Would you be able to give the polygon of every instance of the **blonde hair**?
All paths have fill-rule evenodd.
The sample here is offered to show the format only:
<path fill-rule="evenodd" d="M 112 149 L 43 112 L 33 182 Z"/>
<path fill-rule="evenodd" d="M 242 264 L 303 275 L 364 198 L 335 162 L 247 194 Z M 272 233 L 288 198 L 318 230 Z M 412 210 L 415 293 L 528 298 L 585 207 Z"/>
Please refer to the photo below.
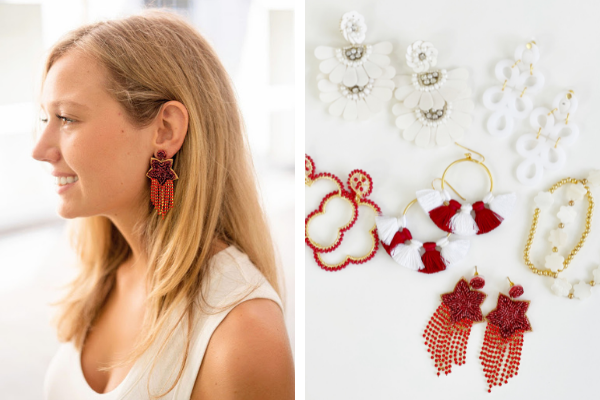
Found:
<path fill-rule="evenodd" d="M 234 246 L 246 254 L 281 296 L 273 244 L 260 202 L 251 159 L 236 98 L 229 77 L 210 44 L 185 19 L 165 11 L 147 10 L 138 15 L 85 25 L 67 34 L 55 44 L 48 55 L 42 78 L 42 83 L 53 64 L 63 55 L 74 50 L 92 57 L 108 71 L 108 91 L 121 104 L 131 122 L 141 127 L 150 123 L 166 101 L 177 100 L 187 107 L 189 118 L 188 132 L 181 148 L 174 158 L 173 169 L 178 173 L 174 194 L 174 207 L 163 220 L 154 210 L 149 200 L 149 185 L 147 215 L 137 226 L 149 262 L 147 266 L 149 291 L 140 339 L 128 357 L 106 369 L 135 361 L 150 347 L 165 326 L 169 316 L 182 301 L 185 311 L 176 319 L 192 321 L 195 302 L 203 298 L 202 285 L 207 275 L 213 245 L 217 239 Z M 71 242 L 77 254 L 81 269 L 62 301 L 56 321 L 59 341 L 72 341 L 80 351 L 88 330 L 96 318 L 114 284 L 117 268 L 132 254 L 129 245 L 111 220 L 103 216 L 94 216 L 70 221 Z M 191 336 L 188 328 L 185 350 L 178 374 L 171 387 L 159 397 L 171 391 L 182 376 L 189 350 Z"/>

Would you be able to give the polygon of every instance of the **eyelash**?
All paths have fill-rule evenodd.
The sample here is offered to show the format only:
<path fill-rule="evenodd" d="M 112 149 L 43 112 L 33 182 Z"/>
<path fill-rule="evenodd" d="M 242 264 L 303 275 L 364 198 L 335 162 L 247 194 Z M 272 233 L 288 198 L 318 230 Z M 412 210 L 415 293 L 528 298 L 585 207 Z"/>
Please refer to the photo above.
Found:
<path fill-rule="evenodd" d="M 58 114 L 56 114 L 56 117 L 61 120 L 65 123 L 71 123 L 75 122 L 75 120 L 67 118 L 67 117 L 62 116 Z M 47 124 L 48 120 L 47 118 L 45 119 L 40 118 L 40 121 Z"/>

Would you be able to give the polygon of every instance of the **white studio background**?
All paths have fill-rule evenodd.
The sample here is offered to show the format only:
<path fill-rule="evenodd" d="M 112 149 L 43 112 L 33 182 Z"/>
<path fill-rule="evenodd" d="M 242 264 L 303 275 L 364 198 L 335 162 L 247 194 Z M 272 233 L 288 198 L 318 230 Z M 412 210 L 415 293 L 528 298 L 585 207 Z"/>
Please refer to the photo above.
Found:
<path fill-rule="evenodd" d="M 351 122 L 329 115 L 317 89 L 318 62 L 313 51 L 319 45 L 341 46 L 346 43 L 339 31 L 339 20 L 345 12 L 355 10 L 364 15 L 368 28 L 365 43 L 389 41 L 394 45 L 391 61 L 398 74 L 411 74 L 404 57 L 407 46 L 417 40 L 431 41 L 439 51 L 437 68 L 467 67 L 475 104 L 474 121 L 461 144 L 484 154 L 494 178 L 494 194 L 517 192 L 518 202 L 513 214 L 495 232 L 472 238 L 470 253 L 464 262 L 444 272 L 428 276 L 398 266 L 382 249 L 366 264 L 349 266 L 339 272 L 322 271 L 314 261 L 312 251 L 305 245 L 306 273 L 306 396 L 307 400 L 342 399 L 516 399 L 533 398 L 556 399 L 599 399 L 595 382 L 600 371 L 597 333 L 600 328 L 600 287 L 593 288 L 592 296 L 584 301 L 559 298 L 551 293 L 552 278 L 533 275 L 523 262 L 523 252 L 532 220 L 535 195 L 565 177 L 585 178 L 591 169 L 600 169 L 600 135 L 597 129 L 599 75 L 595 71 L 600 64 L 598 15 L 600 3 L 589 1 L 408 1 L 308 0 L 306 6 L 306 152 L 315 161 L 317 172 L 332 172 L 345 181 L 351 169 L 364 168 L 373 178 L 375 188 L 370 196 L 386 215 L 400 215 L 417 190 L 426 188 L 453 161 L 463 157 L 464 150 L 454 145 L 426 150 L 402 139 L 391 110 L 396 101 L 394 97 L 380 114 L 365 122 Z M 566 168 L 557 172 L 545 172 L 541 185 L 528 188 L 517 181 L 514 170 L 522 159 L 515 151 L 516 138 L 528 131 L 528 120 L 518 121 L 512 135 L 503 139 L 490 136 L 484 126 L 491 112 L 482 106 L 482 93 L 497 82 L 492 70 L 500 59 L 513 58 L 515 47 L 534 38 L 542 52 L 536 67 L 547 77 L 543 91 L 533 97 L 534 107 L 550 107 L 557 91 L 573 89 L 579 98 L 579 109 L 570 121 L 578 123 L 581 134 L 577 142 L 567 149 Z M 532 300 L 527 314 L 534 330 L 525 334 L 519 374 L 489 394 L 479 356 L 486 324 L 474 324 L 468 343 L 466 365 L 453 367 L 451 375 L 438 377 L 421 335 L 440 302 L 440 294 L 452 291 L 461 276 L 471 278 L 475 264 L 486 280 L 484 316 L 496 307 L 498 292 L 508 293 L 507 276 L 524 287 L 523 300 Z M 572 283 L 592 278 L 591 271 L 600 261 L 600 224 L 597 211 L 587 242 L 563 276 Z M 471 202 L 483 198 L 490 183 L 482 168 L 464 162 L 450 171 L 447 179 Z M 540 267 L 544 256 L 550 252 L 549 227 L 558 224 L 556 209 L 542 214 L 532 252 L 532 261 Z M 434 241 L 443 235 L 416 205 L 407 213 L 412 234 L 421 241 Z M 306 187 L 306 213 L 317 207 L 320 188 Z M 360 232 L 345 234 L 350 247 L 363 245 Z M 571 241 L 560 254 L 571 248 L 582 229 L 576 225 L 570 232 Z M 587 204 L 584 200 L 577 207 L 579 220 Z M 553 198 L 564 204 L 561 190 Z"/>

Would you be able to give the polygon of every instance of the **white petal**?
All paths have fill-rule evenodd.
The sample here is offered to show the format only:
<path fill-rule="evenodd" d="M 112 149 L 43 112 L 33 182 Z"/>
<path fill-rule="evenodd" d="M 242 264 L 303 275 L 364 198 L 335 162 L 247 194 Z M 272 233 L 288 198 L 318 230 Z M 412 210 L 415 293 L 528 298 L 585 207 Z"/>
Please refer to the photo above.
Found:
<path fill-rule="evenodd" d="M 331 47 L 327 46 L 318 46 L 315 50 L 314 54 L 315 54 L 316 58 L 323 60 L 335 57 L 335 49 Z"/>
<path fill-rule="evenodd" d="M 415 144 L 416 144 L 420 147 L 428 147 L 430 142 L 431 131 L 429 126 L 423 126 L 418 133 L 415 139 Z"/>
<path fill-rule="evenodd" d="M 446 125 L 448 129 L 448 132 L 450 136 L 454 141 L 458 141 L 462 139 L 464 136 L 464 129 L 451 119 L 446 120 Z"/>
<path fill-rule="evenodd" d="M 403 138 L 408 141 L 413 141 L 418 133 L 424 125 L 419 121 L 417 120 L 407 128 L 403 131 Z"/>
<path fill-rule="evenodd" d="M 399 116 L 396 120 L 396 125 L 399 129 L 403 130 L 407 128 L 417 120 L 417 119 L 413 112 Z"/>
<path fill-rule="evenodd" d="M 446 103 L 444 99 L 437 90 L 435 90 L 431 92 L 431 93 L 433 100 L 433 108 L 437 110 L 442 109 Z"/>
<path fill-rule="evenodd" d="M 382 75 L 383 71 L 380 67 L 373 63 L 367 60 L 363 65 L 364 68 L 367 74 L 370 78 L 376 79 L 380 77 Z"/>
<path fill-rule="evenodd" d="M 372 114 L 364 100 L 360 99 L 359 99 L 357 103 L 357 107 L 358 117 L 361 120 L 365 120 L 371 117 Z"/>
<path fill-rule="evenodd" d="M 467 113 L 471 113 L 474 109 L 474 103 L 472 100 L 468 99 L 463 99 L 461 100 L 455 100 L 452 105 L 453 105 L 453 110 Z"/>
<path fill-rule="evenodd" d="M 333 92 L 329 92 L 321 93 L 320 96 L 321 101 L 325 102 L 326 103 L 330 103 L 342 96 L 342 94 L 337 91 Z"/>
<path fill-rule="evenodd" d="M 367 96 L 365 100 L 369 108 L 373 113 L 377 113 L 383 109 L 383 101 L 376 96 L 370 95 L 371 96 Z"/>
<path fill-rule="evenodd" d="M 371 96 L 376 96 L 382 100 L 384 101 L 388 101 L 391 99 L 392 95 L 392 90 L 387 88 L 379 87 L 374 87 L 371 91 Z"/>
<path fill-rule="evenodd" d="M 395 96 L 398 100 L 402 101 L 406 99 L 406 97 L 415 91 L 415 89 L 412 85 L 410 86 L 404 86 L 398 87 L 395 91 Z"/>
<path fill-rule="evenodd" d="M 418 90 L 415 90 L 414 92 L 409 95 L 404 99 L 404 103 L 405 107 L 412 109 L 416 108 L 416 107 L 419 103 L 421 96 L 422 92 Z"/>
<path fill-rule="evenodd" d="M 389 54 L 392 52 L 393 48 L 392 44 L 389 42 L 381 42 L 374 45 L 373 44 L 372 51 L 374 53 L 385 54 Z"/>
<path fill-rule="evenodd" d="M 412 81 L 412 76 L 408 75 L 398 75 L 394 78 L 394 82 L 397 87 L 405 86 L 409 86 L 414 87 Z"/>
<path fill-rule="evenodd" d="M 336 116 L 340 116 L 342 113 L 345 107 L 348 100 L 345 96 L 342 96 L 331 104 L 329 107 L 329 113 L 332 115 Z"/>
<path fill-rule="evenodd" d="M 335 67 L 339 65 L 343 65 L 336 59 L 338 58 L 331 58 L 320 63 L 319 67 L 320 71 L 326 74 L 329 74 Z"/>
<path fill-rule="evenodd" d="M 384 87 L 392 90 L 396 87 L 395 86 L 392 80 L 386 79 L 378 79 L 373 83 L 374 87 Z"/>
<path fill-rule="evenodd" d="M 471 115 L 461 112 L 453 111 L 450 117 L 451 120 L 453 120 L 461 126 L 466 129 L 468 129 L 472 123 L 473 119 Z"/>
<path fill-rule="evenodd" d="M 340 63 L 336 68 L 335 67 L 331 73 L 330 72 L 329 79 L 334 83 L 341 83 L 343 79 L 346 69 L 346 65 Z"/>
<path fill-rule="evenodd" d="M 360 66 L 356 68 L 357 75 L 358 81 L 357 79 L 357 84 L 360 86 L 364 86 L 368 84 L 369 80 L 369 78 L 366 72 L 362 66 Z"/>
<path fill-rule="evenodd" d="M 426 111 L 430 110 L 433 106 L 433 99 L 430 93 L 428 92 L 423 92 L 423 93 L 420 99 L 419 106 L 422 110 Z"/>
<path fill-rule="evenodd" d="M 323 79 L 318 82 L 318 87 L 320 91 L 325 92 L 338 91 L 338 86 L 327 79 Z"/>
<path fill-rule="evenodd" d="M 439 92 L 446 102 L 450 102 L 454 100 L 458 97 L 462 90 L 462 89 L 451 86 L 444 84 L 439 90 Z"/>
<path fill-rule="evenodd" d="M 357 106 L 357 102 L 354 100 L 349 100 L 344 110 L 343 117 L 347 120 L 352 120 L 356 119 L 358 115 Z"/>
<path fill-rule="evenodd" d="M 408 109 L 401 103 L 397 103 L 392 107 L 392 111 L 394 115 L 403 115 L 409 113 L 411 113 L 412 115 L 413 111 L 409 109 Z"/>
<path fill-rule="evenodd" d="M 396 74 L 395 68 L 391 66 L 387 66 L 386 68 L 385 66 L 383 73 L 380 78 L 381 79 L 389 79 L 391 80 Z"/>
<path fill-rule="evenodd" d="M 472 91 L 471 88 L 466 88 L 457 96 L 455 100 L 464 99 L 471 99 L 472 95 Z"/>
<path fill-rule="evenodd" d="M 469 77 L 469 72 L 467 69 L 463 68 L 458 68 L 448 72 L 447 79 L 452 80 L 456 79 L 461 80 L 467 80 Z"/>
<path fill-rule="evenodd" d="M 390 59 L 388 56 L 380 54 L 372 53 L 369 58 L 369 60 L 381 67 L 387 67 L 390 63 Z"/>
<path fill-rule="evenodd" d="M 352 87 L 356 85 L 358 81 L 357 72 L 356 73 L 356 68 L 350 67 L 348 68 L 347 68 L 343 77 L 343 84 L 348 87 Z"/>
<path fill-rule="evenodd" d="M 446 124 L 442 123 L 437 128 L 436 139 L 436 143 L 440 146 L 445 146 L 451 143 L 452 141 L 449 132 L 449 130 Z"/>

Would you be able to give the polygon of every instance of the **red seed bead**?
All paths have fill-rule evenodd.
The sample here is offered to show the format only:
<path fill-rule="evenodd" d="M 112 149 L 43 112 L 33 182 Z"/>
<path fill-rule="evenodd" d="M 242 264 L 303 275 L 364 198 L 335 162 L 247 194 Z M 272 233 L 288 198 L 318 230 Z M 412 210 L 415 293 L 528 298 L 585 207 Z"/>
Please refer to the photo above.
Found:
<path fill-rule="evenodd" d="M 485 280 L 482 275 L 478 275 L 471 278 L 470 283 L 471 288 L 476 289 L 480 289 L 484 287 L 485 285 Z"/>
<path fill-rule="evenodd" d="M 509 296 L 513 298 L 517 298 L 524 294 L 524 290 L 522 286 L 520 285 L 515 285 L 511 287 L 509 291 Z"/>

